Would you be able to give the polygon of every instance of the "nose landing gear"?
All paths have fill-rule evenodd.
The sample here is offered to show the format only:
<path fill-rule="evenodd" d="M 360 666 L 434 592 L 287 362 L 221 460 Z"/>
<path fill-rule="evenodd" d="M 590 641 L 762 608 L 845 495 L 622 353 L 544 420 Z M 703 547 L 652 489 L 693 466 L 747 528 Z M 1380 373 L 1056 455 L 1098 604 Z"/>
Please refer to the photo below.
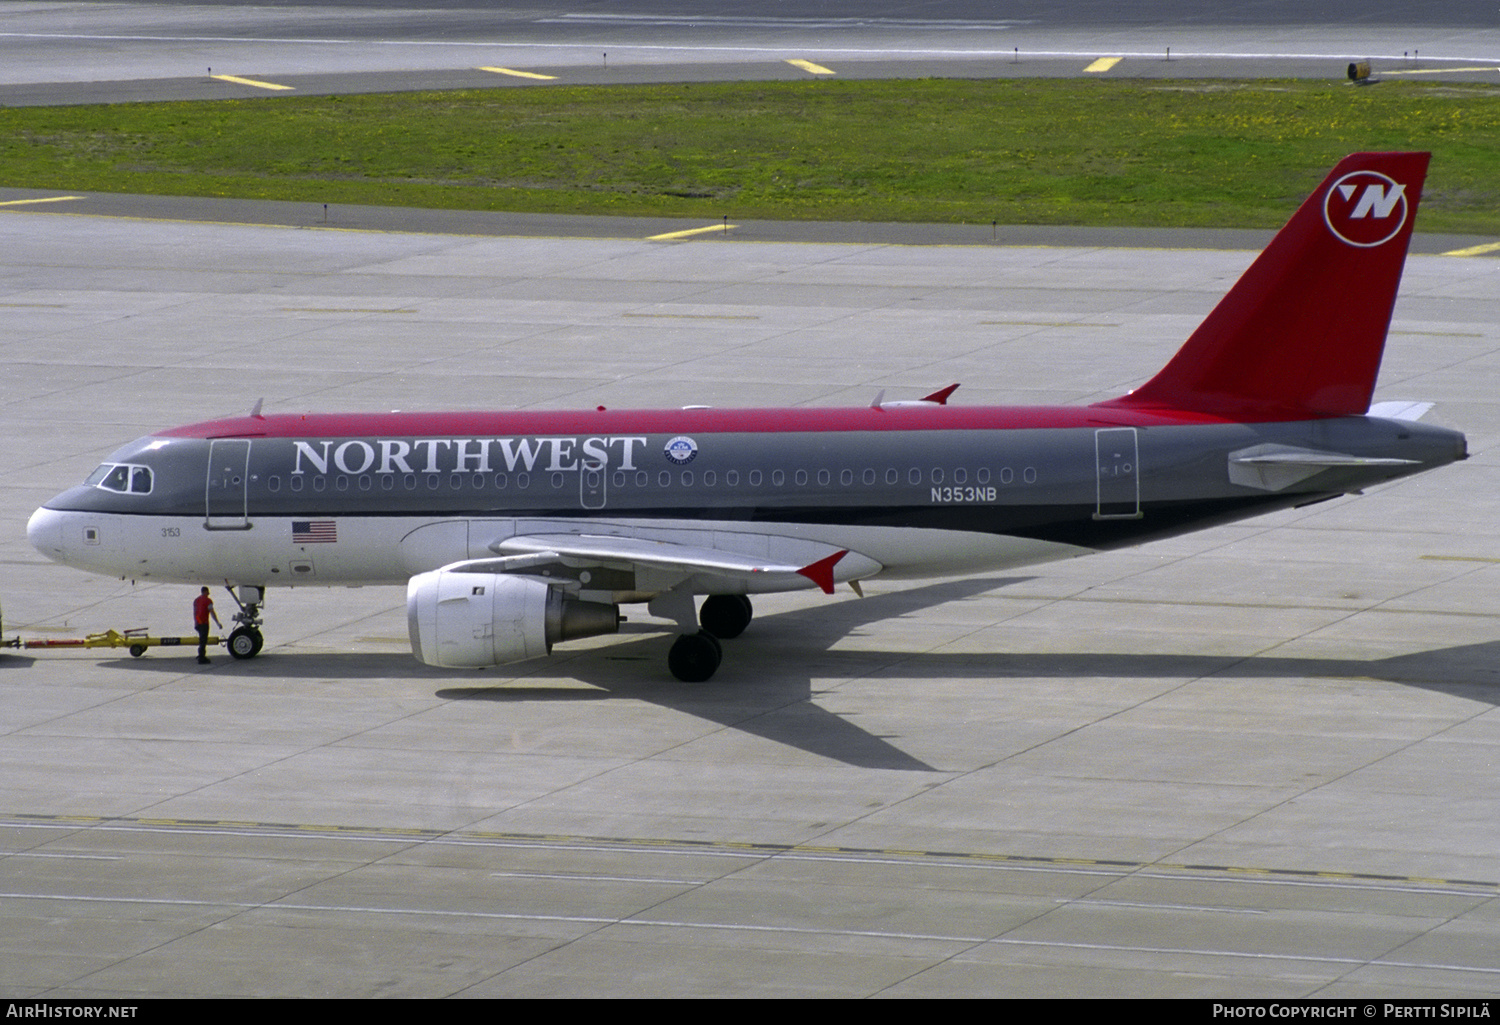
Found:
<path fill-rule="evenodd" d="M 264 600 L 264 588 L 257 586 L 242 586 L 238 594 L 233 586 L 226 585 L 227 591 L 241 610 L 231 618 L 239 625 L 228 635 L 227 646 L 232 657 L 240 660 L 253 658 L 262 650 L 264 638 L 260 628 L 263 622 L 260 613 Z"/>

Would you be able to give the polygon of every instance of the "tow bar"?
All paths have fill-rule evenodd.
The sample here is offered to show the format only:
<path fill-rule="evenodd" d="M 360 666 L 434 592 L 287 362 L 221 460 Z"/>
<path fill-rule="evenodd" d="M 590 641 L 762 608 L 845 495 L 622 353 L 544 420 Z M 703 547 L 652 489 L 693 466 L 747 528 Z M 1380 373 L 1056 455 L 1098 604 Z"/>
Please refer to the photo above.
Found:
<path fill-rule="evenodd" d="M 149 636 L 145 627 L 120 631 L 112 629 L 99 633 L 90 634 L 83 638 L 23 640 L 19 637 L 0 641 L 0 647 L 33 649 L 50 648 L 110 648 L 127 647 L 132 657 L 141 657 L 149 647 L 196 647 L 199 642 L 197 635 L 156 637 Z M 218 636 L 208 636 L 207 645 L 216 647 L 223 643 Z"/>

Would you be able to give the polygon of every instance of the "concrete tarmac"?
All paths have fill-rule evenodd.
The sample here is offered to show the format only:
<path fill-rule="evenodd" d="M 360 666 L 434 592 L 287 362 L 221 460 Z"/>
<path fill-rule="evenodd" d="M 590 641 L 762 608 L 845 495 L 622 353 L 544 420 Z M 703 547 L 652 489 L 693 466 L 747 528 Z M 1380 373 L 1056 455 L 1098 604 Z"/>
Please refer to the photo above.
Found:
<path fill-rule="evenodd" d="M 986 579 L 870 585 L 866 595 L 769 597 L 710 685 L 681 685 L 665 672 L 665 626 L 635 615 L 623 636 L 561 646 L 552 659 L 480 673 L 432 670 L 409 656 L 400 589 L 272 591 L 263 656 L 202 666 L 173 649 L 1 653 L 0 988 L 11 997 L 624 995 L 1453 997 L 1495 994 L 1500 712 L 1496 455 L 1500 303 L 1495 260 L 1417 255 L 1410 262 L 1377 398 L 1436 400 L 1431 419 L 1469 432 L 1470 461 L 1365 494 L 1142 548 Z M 492 237 L 96 217 L 0 207 L 0 298 L 7 325 L 0 510 L 6 634 L 45 639 L 131 626 L 186 633 L 192 589 L 95 578 L 42 561 L 20 529 L 31 510 L 134 436 L 267 403 L 266 410 L 869 403 L 962 381 L 957 402 L 1087 402 L 1123 392 L 1155 372 L 1249 261 L 1254 252 L 859 243 Z"/>
<path fill-rule="evenodd" d="M 94 999 L 169 996 L 893 996 L 1490 997 L 1500 991 L 1497 577 L 1497 264 L 1471 240 L 1418 236 L 1376 397 L 1436 400 L 1430 419 L 1468 431 L 1470 461 L 1353 497 L 1143 548 L 1013 574 L 764 599 L 711 685 L 681 685 L 665 672 L 666 629 L 640 614 L 622 636 L 561 646 L 552 659 L 486 672 L 436 671 L 410 657 L 400 589 L 273 591 L 262 657 L 201 667 L 178 650 L 0 651 L 0 991 L 12 998 Z M 0 191 L 0 290 L 6 373 L 0 380 L 0 584 L 5 636 L 60 638 L 131 627 L 185 634 L 193 589 L 94 578 L 44 562 L 23 538 L 28 513 L 123 443 L 158 428 L 242 411 L 512 407 L 865 404 L 963 382 L 954 402 L 1086 402 L 1124 392 L 1157 370 L 1255 254 L 1266 233 L 1118 233 L 1065 229 L 755 224 L 671 241 L 650 237 L 697 225 L 90 196 Z M 1010 21 L 969 0 L 827 2 L 780 20 L 759 4 L 630 0 L 472 4 L 289 3 L 7 3 L 0 12 L 0 104 L 270 94 L 205 74 L 291 75 L 298 92 L 506 82 L 477 64 L 564 70 L 567 82 L 802 75 L 786 58 L 828 59 L 837 74 L 999 74 L 1081 74 L 1095 56 L 1121 56 L 1107 74 L 1341 74 L 1345 59 L 1376 57 L 1378 71 L 1489 78 L 1453 69 L 1500 54 L 1493 4 L 1106 2 L 1028 5 Z"/>

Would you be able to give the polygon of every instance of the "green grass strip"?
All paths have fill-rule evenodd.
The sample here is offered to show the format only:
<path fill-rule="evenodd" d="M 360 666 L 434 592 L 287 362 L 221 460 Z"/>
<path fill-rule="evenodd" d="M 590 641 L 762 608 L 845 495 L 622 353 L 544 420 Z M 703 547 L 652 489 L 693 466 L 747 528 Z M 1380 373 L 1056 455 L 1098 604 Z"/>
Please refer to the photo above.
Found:
<path fill-rule="evenodd" d="M 1500 233 L 1500 87 L 1390 81 L 1363 88 L 1328 81 L 997 80 L 839 81 L 588 87 L 513 87 L 474 91 L 0 109 L 0 184 L 22 187 L 484 210 L 717 218 L 1163 226 L 1276 227 L 1338 158 L 1357 150 L 1427 149 L 1435 154 L 1419 224 L 1425 231 Z"/>

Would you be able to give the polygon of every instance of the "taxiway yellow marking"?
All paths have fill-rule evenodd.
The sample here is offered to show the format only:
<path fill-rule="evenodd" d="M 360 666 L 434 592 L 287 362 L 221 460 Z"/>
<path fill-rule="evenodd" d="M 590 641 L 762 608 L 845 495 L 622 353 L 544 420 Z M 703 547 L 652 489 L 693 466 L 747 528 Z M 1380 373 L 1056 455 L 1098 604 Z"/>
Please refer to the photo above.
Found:
<path fill-rule="evenodd" d="M 784 62 L 815 75 L 834 75 L 837 73 L 832 70 L 822 66 L 803 59 L 789 59 Z"/>
<path fill-rule="evenodd" d="M 1473 256 L 1500 251 L 1500 242 L 1496 242 L 1444 252 L 1440 255 L 1462 257 Z"/>
<path fill-rule="evenodd" d="M 687 237 L 712 232 L 720 232 L 739 227 L 737 225 L 719 224 L 704 227 L 660 234 L 647 237 L 647 240 L 667 240 Z"/>
<path fill-rule="evenodd" d="M 405 838 L 415 837 L 441 843 L 469 844 L 479 840 L 526 846 L 547 843 L 617 849 L 658 848 L 678 853 L 705 852 L 733 856 L 816 858 L 825 855 L 867 857 L 876 855 L 1027 867 L 1076 866 L 1106 870 L 1210 873 L 1268 879 L 1287 879 L 1299 883 L 1324 879 L 1471 887 L 1489 891 L 1500 890 L 1500 882 L 1364 872 L 1347 872 L 1293 868 L 1264 868 L 1226 865 L 1057 857 L 1033 854 L 931 850 L 909 850 L 668 838 L 613 837 L 485 831 L 455 832 L 444 829 L 412 827 L 348 826 L 266 822 L 0 812 L 0 822 L 44 827 L 75 823 L 107 829 L 160 828 L 200 831 L 211 828 L 250 835 L 276 835 L 277 830 L 302 834 L 319 833 L 364 839 Z"/>
<path fill-rule="evenodd" d="M 1122 58 L 1116 57 L 1098 58 L 1083 69 L 1084 73 L 1102 73 L 1108 71 L 1121 62 Z"/>
<path fill-rule="evenodd" d="M 1471 67 L 1436 69 L 1404 70 L 1380 71 L 1381 75 L 1412 75 L 1485 72 L 1500 72 L 1500 67 L 1489 66 Z"/>
<path fill-rule="evenodd" d="M 280 90 L 293 91 L 295 87 L 231 75 L 211 75 L 215 79 L 238 84 L 271 90 Z"/>
<path fill-rule="evenodd" d="M 85 197 L 68 195 L 66 196 L 61 196 L 27 199 L 22 199 L 6 201 L 0 201 L 0 206 L 13 206 L 44 203 L 48 203 L 83 199 Z"/>
<path fill-rule="evenodd" d="M 1444 561 L 1476 562 L 1485 563 L 1500 563 L 1500 558 L 1491 557 L 1469 556 L 1445 555 L 1423 555 L 1418 557 L 1423 560 Z"/>
<path fill-rule="evenodd" d="M 557 76 L 530 72 L 500 67 L 481 67 L 477 69 L 486 72 L 522 78 L 542 80 L 555 80 Z"/>

